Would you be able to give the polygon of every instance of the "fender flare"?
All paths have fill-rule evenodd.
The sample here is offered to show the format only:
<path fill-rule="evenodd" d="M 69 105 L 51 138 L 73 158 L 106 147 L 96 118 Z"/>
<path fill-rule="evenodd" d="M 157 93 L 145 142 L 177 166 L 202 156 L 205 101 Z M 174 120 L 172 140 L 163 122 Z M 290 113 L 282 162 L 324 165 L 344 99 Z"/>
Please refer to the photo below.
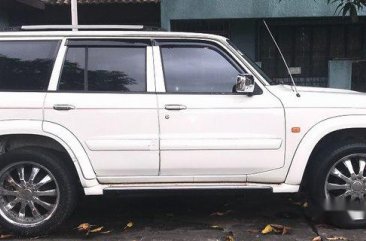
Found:
<path fill-rule="evenodd" d="M 322 121 L 313 126 L 304 136 L 300 142 L 293 156 L 291 164 L 285 182 L 286 184 L 297 185 L 301 184 L 302 179 L 307 165 L 311 154 L 314 149 L 321 139 L 331 133 L 336 131 L 348 129 L 361 128 L 366 128 L 366 115 L 349 115 L 345 116 L 339 116 L 330 118 Z"/>
<path fill-rule="evenodd" d="M 90 187 L 98 185 L 95 174 L 89 159 L 83 147 L 76 137 L 67 129 L 57 124 L 49 122 L 44 122 L 40 120 L 0 120 L 0 136 L 7 135 L 11 135 L 26 134 L 44 136 L 52 139 L 59 143 L 67 151 L 71 158 L 74 164 L 78 174 L 80 180 L 83 187 Z"/>

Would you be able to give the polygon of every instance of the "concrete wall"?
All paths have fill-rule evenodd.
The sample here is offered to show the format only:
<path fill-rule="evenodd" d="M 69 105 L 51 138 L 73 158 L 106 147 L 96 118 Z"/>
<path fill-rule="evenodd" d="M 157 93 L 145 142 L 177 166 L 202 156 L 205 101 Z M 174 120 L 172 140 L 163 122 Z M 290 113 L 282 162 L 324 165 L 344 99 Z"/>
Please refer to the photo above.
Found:
<path fill-rule="evenodd" d="M 333 60 L 329 61 L 329 87 L 333 88 L 344 89 L 351 89 L 352 85 L 352 65 L 353 61 L 351 60 Z"/>
<path fill-rule="evenodd" d="M 2 9 L 0 9 L 0 28 L 5 27 L 9 25 L 8 16 L 7 12 Z"/>
<path fill-rule="evenodd" d="M 171 20 L 186 19 L 224 19 L 247 18 L 268 18 L 291 17 L 315 17 L 334 16 L 337 4 L 327 5 L 325 0 L 314 1 L 312 0 L 282 0 L 281 4 L 278 0 L 161 0 L 161 19 L 162 27 L 169 30 Z M 366 15 L 366 9 L 360 14 L 362 15 Z"/>

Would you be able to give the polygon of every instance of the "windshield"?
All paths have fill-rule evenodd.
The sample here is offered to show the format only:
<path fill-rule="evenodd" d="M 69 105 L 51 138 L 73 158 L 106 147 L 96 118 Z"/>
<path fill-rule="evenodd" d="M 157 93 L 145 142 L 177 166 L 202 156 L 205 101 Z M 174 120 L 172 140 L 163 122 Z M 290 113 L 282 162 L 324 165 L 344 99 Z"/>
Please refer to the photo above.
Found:
<path fill-rule="evenodd" d="M 228 44 L 234 48 L 249 64 L 251 64 L 256 71 L 271 85 L 277 84 L 262 70 L 262 68 L 257 65 L 254 61 L 245 54 L 241 52 L 241 51 L 231 40 L 227 39 Z"/>

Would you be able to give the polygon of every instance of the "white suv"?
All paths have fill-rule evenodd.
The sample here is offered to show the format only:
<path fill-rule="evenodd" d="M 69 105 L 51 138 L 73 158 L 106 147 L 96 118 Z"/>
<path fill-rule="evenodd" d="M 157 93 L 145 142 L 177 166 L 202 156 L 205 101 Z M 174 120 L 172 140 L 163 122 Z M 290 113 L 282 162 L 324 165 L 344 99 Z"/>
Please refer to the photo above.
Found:
<path fill-rule="evenodd" d="M 302 190 L 307 192 L 314 200 L 325 208 L 347 211 L 355 217 L 341 219 L 344 226 L 365 226 L 366 170 L 366 95 L 351 91 L 317 88 L 298 88 L 299 96 L 295 94 L 293 87 L 284 85 L 271 85 L 271 81 L 263 72 L 224 37 L 203 34 L 150 31 L 90 31 L 24 31 L 0 33 L 0 222 L 2 226 L 21 235 L 34 235 L 48 232 L 64 221 L 74 208 L 80 189 L 87 195 L 101 195 L 107 192 L 129 190 L 196 189 L 269 189 L 276 193 L 293 193 Z"/>

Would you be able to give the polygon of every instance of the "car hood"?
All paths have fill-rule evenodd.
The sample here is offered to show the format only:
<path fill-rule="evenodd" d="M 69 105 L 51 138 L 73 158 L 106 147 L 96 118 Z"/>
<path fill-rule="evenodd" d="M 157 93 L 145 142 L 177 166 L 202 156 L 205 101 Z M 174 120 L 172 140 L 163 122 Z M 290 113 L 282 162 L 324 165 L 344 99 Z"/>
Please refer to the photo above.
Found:
<path fill-rule="evenodd" d="M 293 90 L 292 86 L 286 85 L 277 85 L 273 86 L 266 86 L 269 91 L 280 99 L 285 107 L 302 107 L 307 108 L 311 107 L 316 108 L 366 108 L 366 94 L 364 93 L 348 90 L 327 88 L 311 87 L 297 87 L 300 97 L 297 97 Z"/>

